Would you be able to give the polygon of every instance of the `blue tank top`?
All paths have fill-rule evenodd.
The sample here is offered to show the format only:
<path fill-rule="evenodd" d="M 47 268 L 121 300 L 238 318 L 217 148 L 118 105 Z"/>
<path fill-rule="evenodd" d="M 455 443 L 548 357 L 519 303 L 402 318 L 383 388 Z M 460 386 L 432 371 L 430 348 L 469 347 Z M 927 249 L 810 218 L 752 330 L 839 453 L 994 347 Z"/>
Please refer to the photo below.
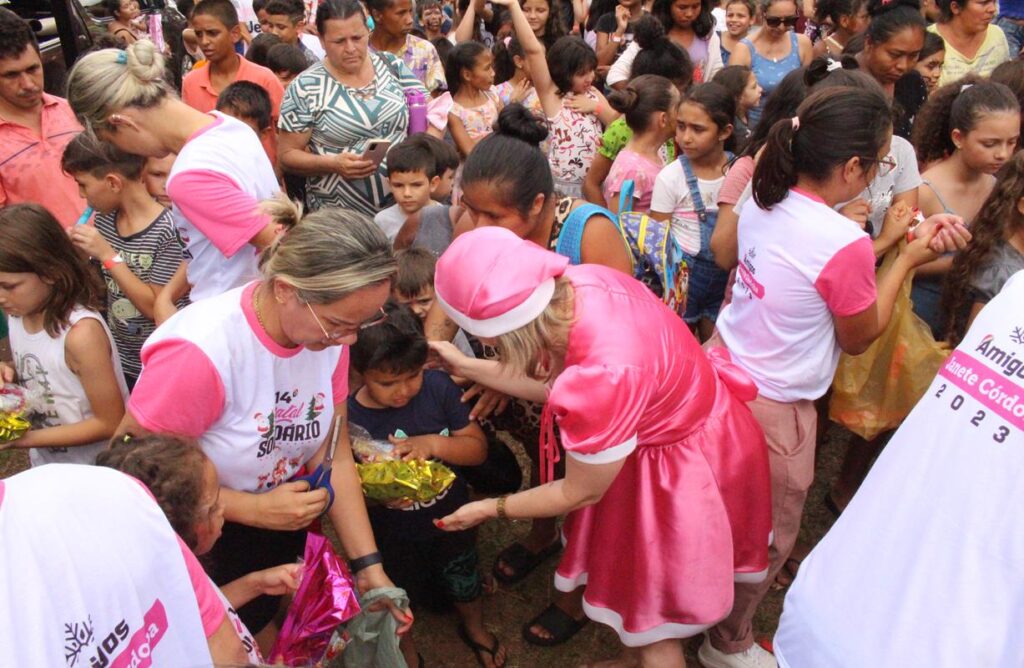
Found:
<path fill-rule="evenodd" d="M 747 47 L 751 55 L 751 68 L 759 84 L 763 90 L 761 102 L 747 113 L 751 128 L 757 123 L 761 115 L 764 102 L 787 74 L 801 66 L 797 34 L 791 30 L 789 34 L 791 47 L 790 52 L 786 57 L 776 61 L 759 54 L 749 39 L 745 39 L 740 42 Z"/>

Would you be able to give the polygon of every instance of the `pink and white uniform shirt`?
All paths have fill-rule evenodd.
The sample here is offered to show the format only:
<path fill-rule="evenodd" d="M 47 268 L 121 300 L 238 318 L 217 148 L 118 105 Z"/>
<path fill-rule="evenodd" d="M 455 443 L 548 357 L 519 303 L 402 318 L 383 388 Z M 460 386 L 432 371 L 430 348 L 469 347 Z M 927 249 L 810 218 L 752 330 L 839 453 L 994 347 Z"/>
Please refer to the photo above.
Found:
<path fill-rule="evenodd" d="M 160 326 L 142 348 L 143 369 L 127 408 L 147 430 L 180 434 L 196 438 L 216 466 L 221 484 L 233 490 L 256 493 L 265 492 L 294 476 L 322 444 L 330 428 L 335 405 L 347 399 L 348 348 L 332 347 L 322 351 L 282 347 L 271 339 L 261 327 L 251 304 L 256 282 L 189 306 Z"/>
<path fill-rule="evenodd" d="M 836 338 L 833 316 L 847 317 L 861 313 L 876 301 L 875 260 L 870 237 L 853 222 L 834 211 L 818 198 L 793 188 L 784 200 L 765 211 L 752 200 L 743 205 L 738 222 L 739 260 L 731 303 L 722 310 L 716 325 L 736 364 L 751 376 L 764 396 L 783 403 L 823 397 L 832 381 L 841 351 Z"/>
<path fill-rule="evenodd" d="M 258 251 L 249 242 L 268 224 L 269 219 L 258 211 L 259 203 L 274 196 L 280 188 L 272 166 L 260 141 L 249 126 L 219 112 L 210 112 L 217 120 L 189 138 L 177 157 L 168 177 L 166 188 L 188 265 L 187 276 L 192 289 L 190 299 L 196 301 L 216 295 L 258 278 Z"/>

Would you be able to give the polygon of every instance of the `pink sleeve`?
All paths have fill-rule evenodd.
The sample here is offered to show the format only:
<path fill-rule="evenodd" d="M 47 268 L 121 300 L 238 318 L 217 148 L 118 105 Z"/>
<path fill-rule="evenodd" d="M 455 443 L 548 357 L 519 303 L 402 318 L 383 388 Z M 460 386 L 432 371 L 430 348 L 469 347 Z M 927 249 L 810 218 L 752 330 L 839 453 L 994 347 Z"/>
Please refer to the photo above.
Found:
<path fill-rule="evenodd" d="M 596 366 L 584 367 L 576 366 L 565 370 L 557 379 L 549 398 L 561 435 L 561 441 L 567 453 L 580 461 L 590 464 L 602 464 L 617 461 L 626 457 L 635 449 L 640 420 L 647 407 L 652 380 L 644 379 L 637 368 L 629 366 Z"/>
<path fill-rule="evenodd" d="M 343 346 L 341 355 L 332 376 L 332 383 L 333 405 L 338 405 L 347 402 L 349 386 L 348 384 L 349 368 L 349 361 L 350 357 L 349 346 Z"/>
<path fill-rule="evenodd" d="M 196 597 L 205 635 L 208 639 L 216 632 L 224 620 L 226 613 L 223 603 L 213 588 L 214 585 L 192 552 L 180 538 L 177 538 Z"/>
<path fill-rule="evenodd" d="M 144 347 L 141 354 L 143 370 L 129 399 L 127 409 L 140 425 L 149 431 L 171 433 L 197 438 L 207 430 L 222 414 L 225 403 L 224 386 L 219 374 L 208 357 L 193 343 L 180 339 L 166 339 Z"/>
<path fill-rule="evenodd" d="M 718 205 L 735 205 L 753 174 L 754 168 L 753 158 L 744 157 L 738 159 L 732 166 L 726 175 L 719 192 L 718 199 Z"/>
<path fill-rule="evenodd" d="M 846 317 L 861 313 L 871 306 L 877 300 L 877 291 L 875 273 L 875 256 L 870 238 L 866 235 L 844 247 L 831 258 L 822 270 L 815 282 L 815 286 L 833 314 L 840 317 Z"/>
<path fill-rule="evenodd" d="M 194 225 L 227 257 L 231 257 L 263 230 L 270 221 L 268 217 L 258 212 L 259 202 L 255 197 L 243 191 L 237 183 L 227 175 L 210 170 L 196 169 L 178 173 L 167 185 L 167 194 L 187 220 Z"/>

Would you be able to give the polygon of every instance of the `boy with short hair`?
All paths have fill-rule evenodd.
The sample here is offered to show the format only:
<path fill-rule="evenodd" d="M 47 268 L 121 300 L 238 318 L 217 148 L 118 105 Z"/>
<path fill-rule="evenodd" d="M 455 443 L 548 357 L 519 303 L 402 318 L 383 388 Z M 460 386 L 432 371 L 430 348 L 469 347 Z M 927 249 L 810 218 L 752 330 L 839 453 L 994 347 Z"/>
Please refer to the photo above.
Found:
<path fill-rule="evenodd" d="M 435 302 L 434 278 L 437 258 L 429 250 L 422 248 L 407 248 L 396 252 L 398 271 L 392 284 L 391 299 L 398 304 L 406 306 L 424 323 Z M 452 341 L 459 350 L 470 356 L 476 356 L 465 333 L 460 329 Z"/>
<path fill-rule="evenodd" d="M 236 81 L 230 85 L 219 95 L 216 105 L 216 110 L 238 119 L 250 126 L 264 145 L 274 138 L 274 131 L 270 98 L 265 89 L 257 84 L 246 81 Z"/>
<path fill-rule="evenodd" d="M 63 153 L 62 169 L 78 183 L 81 194 L 96 212 L 93 225 L 76 225 L 72 239 L 77 247 L 101 263 L 107 288 L 107 322 L 117 346 L 127 385 L 132 388 L 141 371 L 140 350 L 147 337 L 154 331 L 154 305 L 158 294 L 171 279 L 183 261 L 182 248 L 170 210 L 157 203 L 147 190 L 143 177 L 145 158 L 120 152 L 110 144 L 99 141 L 83 132 L 70 142 Z"/>
<path fill-rule="evenodd" d="M 249 61 L 264 67 L 268 67 L 267 60 L 269 51 L 272 47 L 282 43 L 278 36 L 270 33 L 266 33 L 260 32 L 253 40 L 246 52 L 245 56 Z"/>
<path fill-rule="evenodd" d="M 423 32 L 423 38 L 432 43 L 436 39 L 445 37 L 447 33 L 443 32 L 445 16 L 443 12 L 441 3 L 437 0 L 424 0 L 416 4 L 418 23 Z"/>
<path fill-rule="evenodd" d="M 305 21 L 305 7 L 302 0 L 269 0 L 262 10 L 266 13 L 266 20 L 265 31 L 276 35 L 281 39 L 282 43 L 292 45 L 302 51 L 307 67 L 317 64 L 320 59 L 302 40 L 303 25 Z"/>
<path fill-rule="evenodd" d="M 434 154 L 435 162 L 435 171 L 439 178 L 437 185 L 432 187 L 431 192 L 432 199 L 446 205 L 451 205 L 451 194 L 453 189 L 455 174 L 460 164 L 459 156 L 453 144 L 428 134 L 422 134 L 422 142 L 428 146 Z"/>
<path fill-rule="evenodd" d="M 290 44 L 281 43 L 272 47 L 267 54 L 267 66 L 278 78 L 284 89 L 300 74 L 309 67 L 306 57 L 300 48 Z"/>
<path fill-rule="evenodd" d="M 397 453 L 408 459 L 436 459 L 450 465 L 474 466 L 483 463 L 487 455 L 487 442 L 481 427 L 469 419 L 469 407 L 461 402 L 462 392 L 444 372 L 424 369 L 429 349 L 418 319 L 408 308 L 389 303 L 384 307 L 389 319 L 378 325 L 364 329 L 351 349 L 351 366 L 363 376 L 364 384 L 348 401 L 349 421 L 366 429 L 374 439 L 391 440 Z M 433 523 L 468 502 L 468 489 L 464 480 L 458 473 L 451 487 L 427 504 L 414 503 L 402 506 L 369 505 L 368 512 L 385 568 L 397 586 L 406 590 L 414 607 L 447 600 L 454 604 L 460 618 L 459 634 L 481 659 L 489 653 L 499 665 L 504 651 L 497 639 L 483 627 L 482 584 L 474 530 L 444 532 Z M 402 649 L 411 665 L 418 665 L 411 635 L 402 640 Z"/>
<path fill-rule="evenodd" d="M 438 256 L 451 244 L 454 223 L 451 208 L 433 200 L 430 193 L 440 185 L 434 152 L 422 133 L 410 137 L 389 149 L 387 157 L 387 164 L 389 185 L 396 204 L 378 213 L 374 220 L 398 249 L 414 246 L 426 248 Z"/>

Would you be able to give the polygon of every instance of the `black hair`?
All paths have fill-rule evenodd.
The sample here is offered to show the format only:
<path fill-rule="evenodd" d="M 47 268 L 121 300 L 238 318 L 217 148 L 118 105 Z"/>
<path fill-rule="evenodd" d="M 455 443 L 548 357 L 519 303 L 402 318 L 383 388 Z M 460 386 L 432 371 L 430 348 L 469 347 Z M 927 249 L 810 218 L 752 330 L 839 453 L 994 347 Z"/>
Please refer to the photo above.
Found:
<path fill-rule="evenodd" d="M 939 34 L 926 31 L 924 45 L 919 55 L 919 61 L 926 59 L 938 52 L 946 50 L 945 40 Z"/>
<path fill-rule="evenodd" d="M 320 0 L 317 9 L 315 21 L 318 34 L 324 35 L 326 27 L 326 22 L 330 20 L 344 20 L 356 15 L 362 17 L 365 23 L 366 14 L 361 3 L 357 0 Z"/>
<path fill-rule="evenodd" d="M 367 9 L 373 12 L 382 12 L 386 10 L 394 4 L 395 0 L 366 0 Z"/>
<path fill-rule="evenodd" d="M 545 30 L 544 35 L 540 39 L 547 49 L 552 47 L 558 40 L 566 35 L 566 30 L 565 25 L 561 18 L 560 4 L 560 0 L 543 0 L 548 4 L 549 10 L 549 16 L 545 24 Z M 525 5 L 525 0 L 520 0 L 520 6 Z"/>
<path fill-rule="evenodd" d="M 585 26 L 587 31 L 595 31 L 598 22 L 603 15 L 610 13 L 614 13 L 615 9 L 618 4 L 618 0 L 594 0 L 591 4 L 588 13 L 588 17 Z"/>
<path fill-rule="evenodd" d="M 752 20 L 757 18 L 757 4 L 752 0 L 725 0 L 722 4 L 722 8 L 728 11 L 728 7 L 734 4 L 743 4 L 748 9 L 748 13 Z"/>
<path fill-rule="evenodd" d="M 452 50 L 455 46 L 445 37 L 438 37 L 431 41 L 437 52 L 443 69 L 446 71 L 448 61 Z"/>
<path fill-rule="evenodd" d="M 460 158 L 454 146 L 450 143 L 426 133 L 417 133 L 409 137 L 409 140 L 414 140 L 421 143 L 428 148 L 434 156 L 435 164 L 435 174 L 442 177 L 447 170 L 457 170 L 460 163 Z"/>
<path fill-rule="evenodd" d="M 388 318 L 378 325 L 362 330 L 350 350 L 352 368 L 362 374 L 372 370 L 395 374 L 407 373 L 421 368 L 426 364 L 428 352 L 427 341 L 423 331 L 421 322 L 409 307 L 388 301 L 383 308 Z"/>
<path fill-rule="evenodd" d="M 635 77 L 647 74 L 659 75 L 668 79 L 684 90 L 692 84 L 693 74 L 693 64 L 687 52 L 668 38 L 661 22 L 646 13 L 633 24 L 634 40 L 640 48 L 633 61 L 630 76 Z"/>
<path fill-rule="evenodd" d="M 266 56 L 266 67 L 275 73 L 286 72 L 293 75 L 300 74 L 309 66 L 302 51 L 298 46 L 291 44 L 278 43 L 269 49 Z"/>
<path fill-rule="evenodd" d="M 263 87 L 255 83 L 247 81 L 236 81 L 225 88 L 218 97 L 216 105 L 217 110 L 242 119 L 254 121 L 261 130 L 270 127 L 272 122 L 271 101 L 268 93 Z"/>
<path fill-rule="evenodd" d="M 549 200 L 554 190 L 553 178 L 548 160 L 538 146 L 549 135 L 545 120 L 537 117 L 520 104 L 510 104 L 502 109 L 499 114 L 494 133 L 481 140 L 469 154 L 464 164 L 461 182 L 464 190 L 469 184 L 481 181 L 491 184 L 505 199 L 504 204 L 514 207 L 525 216 L 537 194 L 543 194 Z"/>
<path fill-rule="evenodd" d="M 692 87 L 683 98 L 682 102 L 694 104 L 702 108 L 720 130 L 735 124 L 736 112 L 736 100 L 730 91 L 719 83 L 709 82 Z M 724 143 L 725 150 L 731 151 L 735 144 L 735 135 L 731 133 Z"/>
<path fill-rule="evenodd" d="M 230 0 L 203 0 L 194 6 L 192 17 L 201 16 L 212 16 L 220 22 L 229 30 L 239 25 L 239 19 L 237 11 L 235 7 Z"/>
<path fill-rule="evenodd" d="M 269 50 L 275 46 L 283 44 L 281 40 L 275 33 L 264 32 L 255 36 L 246 52 L 245 56 L 249 61 L 265 67 L 267 66 Z"/>
<path fill-rule="evenodd" d="M 514 34 L 505 40 L 497 40 L 494 47 L 494 57 L 495 83 L 502 83 L 513 78 L 516 70 L 515 66 L 514 57 L 525 58 L 525 52 L 520 42 Z"/>
<path fill-rule="evenodd" d="M 926 23 L 920 12 L 920 5 L 919 0 L 869 0 L 868 9 L 871 21 L 864 34 L 875 45 L 879 45 L 887 41 L 896 34 L 908 28 L 917 28 L 924 32 L 926 27 Z"/>
<path fill-rule="evenodd" d="M 913 127 L 912 139 L 920 162 L 925 163 L 943 159 L 952 154 L 956 149 L 951 136 L 952 130 L 957 129 L 964 133 L 970 132 L 985 115 L 1002 112 L 1019 113 L 1020 107 L 1016 95 L 1007 86 L 970 74 L 959 80 L 935 90 L 919 111 Z"/>
<path fill-rule="evenodd" d="M 281 15 L 286 16 L 295 24 L 301 23 L 304 19 L 305 13 L 305 8 L 302 0 L 269 0 L 264 8 L 268 15 Z M 209 0 L 203 0 L 204 3 Z"/>
<path fill-rule="evenodd" d="M 416 4 L 416 10 L 417 16 L 421 17 L 426 9 L 435 7 L 442 8 L 442 3 L 438 0 L 420 0 Z"/>
<path fill-rule="evenodd" d="M 838 60 L 830 56 L 819 56 L 813 59 L 807 66 L 804 73 L 804 82 L 808 89 L 813 87 L 825 80 L 838 78 L 844 82 L 849 80 L 847 75 L 851 71 L 859 70 L 859 65 L 855 57 L 848 55 L 843 55 Z"/>
<path fill-rule="evenodd" d="M 140 180 L 146 161 L 144 157 L 123 152 L 107 142 L 100 141 L 91 133 L 84 132 L 75 136 L 65 147 L 61 161 L 61 167 L 64 172 L 71 175 L 82 173 L 86 173 L 96 178 L 102 178 L 111 173 L 115 173 L 130 180 Z"/>
<path fill-rule="evenodd" d="M 572 92 L 572 80 L 573 76 L 596 69 L 597 65 L 597 59 L 596 54 L 582 38 L 575 36 L 566 36 L 559 39 L 547 50 L 546 57 L 550 75 L 553 83 L 561 94 L 566 94 Z"/>
<path fill-rule="evenodd" d="M 657 75 L 643 75 L 632 79 L 620 90 L 612 91 L 607 98 L 609 105 L 624 115 L 627 124 L 634 133 L 642 133 L 650 127 L 652 115 L 659 112 L 670 112 L 677 98 L 673 93 L 674 89 L 669 80 Z"/>
<path fill-rule="evenodd" d="M 835 87 L 813 93 L 798 108 L 799 127 L 794 127 L 791 117 L 777 120 L 769 132 L 764 151 L 756 165 L 753 176 L 753 196 L 759 207 L 767 209 L 782 201 L 797 182 L 799 173 L 818 179 L 826 179 L 834 169 L 854 157 L 874 159 L 885 144 L 892 130 L 891 108 L 884 94 L 876 91 L 846 87 Z"/>
<path fill-rule="evenodd" d="M 701 0 L 701 11 L 692 24 L 692 28 L 696 36 L 703 39 L 708 37 L 714 28 L 715 22 L 711 12 L 712 8 L 710 0 Z M 650 13 L 662 23 L 666 33 L 670 33 L 674 25 L 671 13 L 671 6 L 677 0 L 654 0 Z"/>
<path fill-rule="evenodd" d="M 830 21 L 835 28 L 839 27 L 842 16 L 855 16 L 868 0 L 816 0 L 814 20 L 820 24 Z"/>
<path fill-rule="evenodd" d="M 445 76 L 449 92 L 454 96 L 462 86 L 462 71 L 473 69 L 479 56 L 488 50 L 481 42 L 468 41 L 457 44 L 450 52 L 445 67 Z"/>
<path fill-rule="evenodd" d="M 1013 59 L 1002 63 L 995 68 L 990 74 L 989 79 L 992 82 L 1003 84 L 1013 92 L 1017 99 L 1021 109 L 1024 110 L 1024 61 Z"/>
<path fill-rule="evenodd" d="M 414 298 L 426 288 L 434 286 L 434 280 L 437 257 L 427 249 L 416 247 L 396 251 L 396 261 L 398 265 L 398 270 L 392 285 L 392 294 L 407 298 Z"/>
<path fill-rule="evenodd" d="M 253 13 L 257 14 L 261 11 L 265 10 L 266 5 L 269 0 L 252 0 Z M 187 2 L 191 2 L 194 0 L 184 0 Z M 178 3 L 180 8 L 180 1 L 179 3 Z"/>
<path fill-rule="evenodd" d="M 750 67 L 743 65 L 731 65 L 723 68 L 714 75 L 712 82 L 719 84 L 726 88 L 732 94 L 738 105 L 741 98 L 749 83 L 752 72 Z"/>
<path fill-rule="evenodd" d="M 0 7 L 0 59 L 17 58 L 30 46 L 39 52 L 38 42 L 34 32 L 28 22 L 6 7 Z"/>
<path fill-rule="evenodd" d="M 117 13 L 120 12 L 120 8 L 121 0 L 101 0 L 100 4 L 107 16 L 116 20 L 117 18 Z"/>
<path fill-rule="evenodd" d="M 761 116 L 754 128 L 743 151 L 744 156 L 753 157 L 765 143 L 772 126 L 780 119 L 788 119 L 796 115 L 796 111 L 807 95 L 807 88 L 804 82 L 805 68 L 797 68 L 787 74 L 773 92 L 768 96 L 764 103 Z"/>
<path fill-rule="evenodd" d="M 416 134 L 391 147 L 387 153 L 387 160 L 386 160 L 388 176 L 400 173 L 423 172 L 428 180 L 438 175 L 434 153 L 429 146 L 418 140 Z"/>

